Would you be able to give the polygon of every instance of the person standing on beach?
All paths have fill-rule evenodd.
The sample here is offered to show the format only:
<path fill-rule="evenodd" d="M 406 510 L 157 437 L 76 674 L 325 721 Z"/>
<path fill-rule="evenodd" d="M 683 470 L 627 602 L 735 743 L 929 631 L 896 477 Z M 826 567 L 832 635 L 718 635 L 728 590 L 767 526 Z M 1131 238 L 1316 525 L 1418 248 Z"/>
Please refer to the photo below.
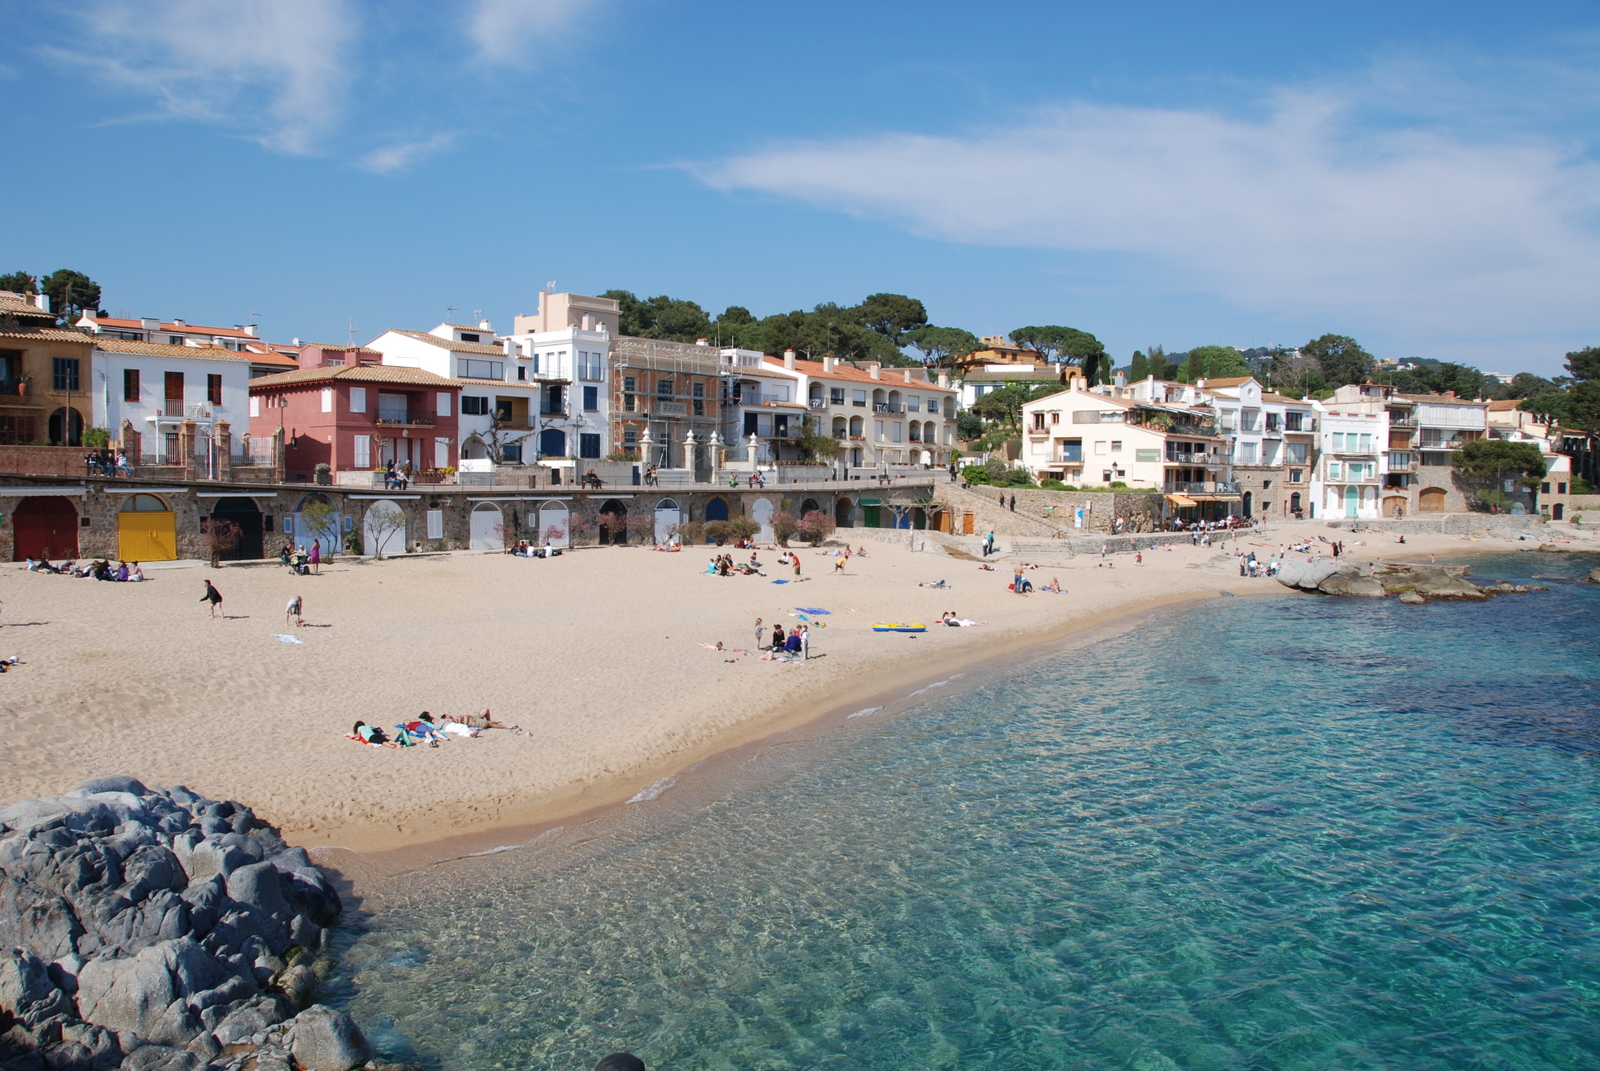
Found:
<path fill-rule="evenodd" d="M 320 574 L 320 565 L 321 559 L 320 542 L 314 540 L 309 555 L 309 563 L 313 574 Z"/>
<path fill-rule="evenodd" d="M 807 661 L 809 657 L 809 624 L 802 623 L 798 629 L 800 640 L 799 652 L 802 661 Z"/>
<path fill-rule="evenodd" d="M 791 558 L 793 569 L 793 575 L 798 579 L 801 575 L 801 561 L 797 552 L 791 552 Z"/>
<path fill-rule="evenodd" d="M 199 602 L 209 602 L 211 607 L 211 617 L 216 618 L 222 615 L 220 610 L 223 598 L 220 593 L 209 580 L 204 580 L 204 591 Z"/>
<path fill-rule="evenodd" d="M 754 649 L 759 650 L 762 648 L 764 638 L 763 619 L 758 617 L 755 623 L 755 642 Z"/>

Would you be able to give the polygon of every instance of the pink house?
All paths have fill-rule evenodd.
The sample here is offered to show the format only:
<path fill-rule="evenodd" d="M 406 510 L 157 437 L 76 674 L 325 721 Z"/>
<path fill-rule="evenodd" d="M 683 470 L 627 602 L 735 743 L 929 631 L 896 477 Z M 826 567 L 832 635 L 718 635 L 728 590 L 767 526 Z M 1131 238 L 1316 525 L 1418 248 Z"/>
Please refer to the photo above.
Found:
<path fill-rule="evenodd" d="M 458 382 L 420 369 L 382 365 L 380 353 L 359 346 L 310 345 L 301 348 L 298 369 L 249 381 L 249 420 L 252 439 L 283 431 L 287 475 L 290 480 L 311 480 L 318 464 L 327 463 L 332 471 L 382 469 L 388 462 L 407 463 L 417 472 L 457 466 L 458 450 Z"/>

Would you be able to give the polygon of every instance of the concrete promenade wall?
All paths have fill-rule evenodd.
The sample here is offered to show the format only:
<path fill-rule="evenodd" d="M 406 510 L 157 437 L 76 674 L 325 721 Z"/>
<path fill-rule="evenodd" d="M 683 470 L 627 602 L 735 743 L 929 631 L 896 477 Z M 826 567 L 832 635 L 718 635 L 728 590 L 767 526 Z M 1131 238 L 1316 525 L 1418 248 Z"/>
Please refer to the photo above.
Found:
<path fill-rule="evenodd" d="M 1465 513 L 1414 514 L 1399 518 L 1372 519 L 1344 518 L 1322 522 L 1325 527 L 1333 529 L 1390 532 L 1398 534 L 1431 533 L 1466 535 L 1482 532 L 1510 535 L 1531 535 L 1543 529 L 1548 521 L 1538 514 L 1493 514 L 1472 512 Z"/>

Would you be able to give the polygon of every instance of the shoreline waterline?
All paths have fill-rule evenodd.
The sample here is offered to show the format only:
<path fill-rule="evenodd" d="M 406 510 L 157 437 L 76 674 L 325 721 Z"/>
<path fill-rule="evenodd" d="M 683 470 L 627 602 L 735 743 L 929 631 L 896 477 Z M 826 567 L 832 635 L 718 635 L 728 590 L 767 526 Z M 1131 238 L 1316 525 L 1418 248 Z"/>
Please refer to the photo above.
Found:
<path fill-rule="evenodd" d="M 823 733 L 868 711 L 878 716 L 937 688 L 950 688 L 949 695 L 976 688 L 1008 668 L 1120 636 L 1151 624 L 1162 611 L 1196 606 L 1225 597 L 1279 600 L 1298 596 L 1276 583 L 1274 589 L 1251 592 L 1189 591 L 1115 608 L 975 650 L 931 673 L 924 666 L 905 671 L 885 686 L 881 679 L 869 686 L 839 687 L 818 703 L 822 710 L 767 718 L 757 714 L 737 729 L 684 756 L 586 788 L 584 792 L 509 808 L 505 817 L 471 829 L 455 829 L 398 847 L 363 847 L 360 836 L 341 836 L 342 844 L 311 843 L 290 836 L 322 866 L 336 871 L 359 894 L 361 885 L 460 859 L 536 847 L 558 833 L 574 831 L 627 808 L 638 794 L 672 780 L 672 788 L 682 788 L 689 777 L 708 792 L 755 752 Z"/>

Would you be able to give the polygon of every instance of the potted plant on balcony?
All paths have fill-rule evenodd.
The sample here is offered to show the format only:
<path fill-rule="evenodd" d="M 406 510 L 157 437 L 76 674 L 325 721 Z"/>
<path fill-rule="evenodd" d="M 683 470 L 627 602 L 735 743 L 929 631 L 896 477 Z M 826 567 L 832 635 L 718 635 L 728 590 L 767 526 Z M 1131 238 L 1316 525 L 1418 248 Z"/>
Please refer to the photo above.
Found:
<path fill-rule="evenodd" d="M 315 484 L 328 486 L 331 482 L 331 466 L 327 463 L 318 463 L 315 467 Z"/>
<path fill-rule="evenodd" d="M 24 398 L 28 397 L 31 389 L 31 383 L 33 378 L 32 374 L 24 374 L 18 379 L 17 388 L 18 396 Z"/>

